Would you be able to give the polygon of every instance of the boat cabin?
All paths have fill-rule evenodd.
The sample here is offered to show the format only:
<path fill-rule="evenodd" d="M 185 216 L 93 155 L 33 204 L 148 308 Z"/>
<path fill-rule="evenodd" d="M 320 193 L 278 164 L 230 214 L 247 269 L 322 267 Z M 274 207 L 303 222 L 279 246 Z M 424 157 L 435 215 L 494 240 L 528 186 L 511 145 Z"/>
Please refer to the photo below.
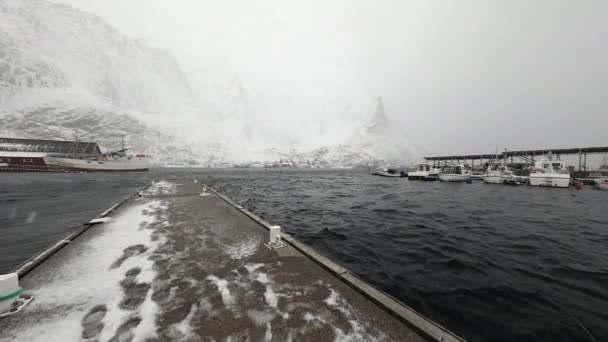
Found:
<path fill-rule="evenodd" d="M 545 159 L 541 159 L 535 163 L 535 171 L 538 173 L 569 173 L 565 166 L 565 161 L 554 161 Z"/>
<path fill-rule="evenodd" d="M 464 175 L 468 173 L 465 169 L 464 165 L 456 165 L 454 166 L 444 166 L 441 171 L 442 174 L 449 174 Z"/>
<path fill-rule="evenodd" d="M 431 164 L 423 163 L 421 164 L 417 164 L 416 167 L 416 171 L 421 172 L 430 172 L 433 168 Z"/>
<path fill-rule="evenodd" d="M 507 170 L 507 167 L 501 163 L 490 163 L 487 170 L 490 171 L 503 171 Z"/>

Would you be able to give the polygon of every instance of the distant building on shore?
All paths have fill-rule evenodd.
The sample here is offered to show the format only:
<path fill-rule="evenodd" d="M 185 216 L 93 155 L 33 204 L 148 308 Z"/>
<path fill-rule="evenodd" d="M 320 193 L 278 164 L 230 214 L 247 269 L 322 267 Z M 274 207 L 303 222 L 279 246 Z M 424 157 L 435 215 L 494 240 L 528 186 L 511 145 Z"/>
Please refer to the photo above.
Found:
<path fill-rule="evenodd" d="M 101 155 L 101 151 L 97 143 L 93 142 L 83 142 L 50 140 L 28 139 L 8 138 L 0 138 L 0 166 L 17 167 L 26 167 L 30 166 L 39 167 L 45 167 L 44 157 L 48 156 L 61 157 L 73 157 L 82 158 L 97 157 Z"/>

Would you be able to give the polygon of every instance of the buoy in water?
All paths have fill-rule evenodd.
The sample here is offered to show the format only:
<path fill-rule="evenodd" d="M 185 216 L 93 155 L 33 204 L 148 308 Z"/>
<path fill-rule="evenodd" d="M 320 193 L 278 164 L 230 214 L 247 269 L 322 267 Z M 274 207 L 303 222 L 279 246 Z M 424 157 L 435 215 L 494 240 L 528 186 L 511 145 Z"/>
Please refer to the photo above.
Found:
<path fill-rule="evenodd" d="M 582 182 L 579 182 L 575 183 L 575 186 L 576 190 L 582 190 L 583 188 L 583 184 Z"/>

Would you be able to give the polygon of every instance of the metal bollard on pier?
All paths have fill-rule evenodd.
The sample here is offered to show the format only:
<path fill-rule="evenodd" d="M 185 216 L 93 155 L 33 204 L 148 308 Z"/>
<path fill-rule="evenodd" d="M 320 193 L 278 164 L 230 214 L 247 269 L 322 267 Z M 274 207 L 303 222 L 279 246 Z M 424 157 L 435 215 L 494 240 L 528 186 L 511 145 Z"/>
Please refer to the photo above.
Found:
<path fill-rule="evenodd" d="M 265 243 L 265 246 L 270 249 L 275 249 L 284 247 L 287 245 L 282 241 L 281 234 L 281 227 L 277 225 L 274 225 L 269 227 L 269 242 Z"/>

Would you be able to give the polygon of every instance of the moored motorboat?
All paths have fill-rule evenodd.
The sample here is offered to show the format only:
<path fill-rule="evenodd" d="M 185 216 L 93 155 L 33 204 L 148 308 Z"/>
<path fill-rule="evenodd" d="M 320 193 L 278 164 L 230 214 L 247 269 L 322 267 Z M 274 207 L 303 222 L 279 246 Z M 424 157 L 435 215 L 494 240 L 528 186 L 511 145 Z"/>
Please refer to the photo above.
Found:
<path fill-rule="evenodd" d="M 608 190 L 608 177 L 602 177 L 594 180 L 596 187 L 602 190 Z"/>
<path fill-rule="evenodd" d="M 380 176 L 385 177 L 406 177 L 407 175 L 402 171 L 397 170 L 388 168 L 389 169 L 382 169 L 376 172 L 372 173 L 372 175 Z"/>
<path fill-rule="evenodd" d="M 490 162 L 483 176 L 484 183 L 495 184 L 508 184 L 514 177 L 514 173 L 505 165 L 500 163 L 494 162 Z"/>
<path fill-rule="evenodd" d="M 549 158 L 544 158 L 535 163 L 535 167 L 531 172 L 529 178 L 529 184 L 533 186 L 555 187 L 562 188 L 567 188 L 570 184 L 571 177 L 563 161 L 554 161 Z"/>
<path fill-rule="evenodd" d="M 68 171 L 146 171 L 150 168 L 144 154 L 137 154 L 130 156 L 104 156 L 92 159 L 81 159 L 57 157 L 44 157 L 45 164 L 49 166 L 62 169 Z"/>
<path fill-rule="evenodd" d="M 471 182 L 471 173 L 464 169 L 464 165 L 460 165 L 444 167 L 439 174 L 439 180 L 446 182 Z"/>
<path fill-rule="evenodd" d="M 126 151 L 129 149 L 124 147 L 124 137 L 121 143 L 121 149 L 116 151 L 112 151 L 106 154 L 90 157 L 80 155 L 79 150 L 75 148 L 72 156 L 65 156 L 61 157 L 55 156 L 47 156 L 43 157 L 45 163 L 48 167 L 65 171 L 84 171 L 88 172 L 101 171 L 148 171 L 149 165 L 145 154 L 127 155 Z M 77 138 L 75 143 L 78 143 Z"/>
<path fill-rule="evenodd" d="M 433 165 L 426 163 L 422 163 L 415 166 L 416 170 L 414 171 L 408 172 L 407 176 L 409 180 L 423 180 L 430 181 L 438 179 L 439 171 L 433 167 Z"/>

